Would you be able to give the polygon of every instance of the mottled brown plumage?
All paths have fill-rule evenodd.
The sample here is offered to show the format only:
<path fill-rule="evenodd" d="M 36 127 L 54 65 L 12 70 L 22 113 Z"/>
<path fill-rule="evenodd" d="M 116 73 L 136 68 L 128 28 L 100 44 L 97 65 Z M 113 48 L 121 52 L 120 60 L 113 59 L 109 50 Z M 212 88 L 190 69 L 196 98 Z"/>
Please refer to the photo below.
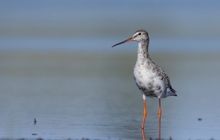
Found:
<path fill-rule="evenodd" d="M 159 99 L 159 103 L 158 116 L 160 117 L 162 113 L 160 98 L 165 98 L 168 96 L 177 96 L 176 91 L 172 88 L 169 77 L 168 76 L 162 68 L 157 65 L 152 61 L 148 52 L 149 41 L 149 37 L 147 32 L 144 30 L 137 30 L 132 37 L 126 40 L 116 44 L 111 47 L 114 47 L 121 44 L 122 44 L 126 42 L 134 41 L 138 42 L 137 60 L 134 69 L 133 76 L 136 84 L 139 89 L 143 95 L 144 103 L 144 112 L 142 124 L 142 129 L 144 129 L 144 125 L 146 117 L 146 98 L 149 97 L 155 97 Z"/>

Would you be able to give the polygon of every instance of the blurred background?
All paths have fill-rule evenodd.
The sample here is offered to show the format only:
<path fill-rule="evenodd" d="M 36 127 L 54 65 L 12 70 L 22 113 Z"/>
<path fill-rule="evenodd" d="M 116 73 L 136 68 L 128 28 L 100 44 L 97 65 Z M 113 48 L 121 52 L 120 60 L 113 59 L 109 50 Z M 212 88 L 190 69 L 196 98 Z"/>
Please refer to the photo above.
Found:
<path fill-rule="evenodd" d="M 214 0 L 188 0 L 180 1 L 168 0 L 164 1 L 160 0 L 119 1 L 115 0 L 87 0 L 75 1 L 67 0 L 63 1 L 57 0 L 50 1 L 40 0 L 36 1 L 32 0 L 0 0 L 0 117 L 0 138 L 24 138 L 63 139 L 71 138 L 76 139 L 86 138 L 91 139 L 141 139 L 142 103 L 142 97 L 133 80 L 132 71 L 136 60 L 137 42 L 129 43 L 111 49 L 111 46 L 132 36 L 136 30 L 143 29 L 148 31 L 150 38 L 149 52 L 154 62 L 164 68 L 171 80 L 172 85 L 177 91 L 178 97 L 170 97 L 162 101 L 163 111 L 161 137 L 167 139 L 171 137 L 175 139 L 220 139 L 220 125 L 219 96 L 218 84 L 219 86 L 220 32 L 219 28 L 220 22 L 220 1 Z M 148 99 L 148 116 L 146 124 L 146 138 L 157 138 L 157 99 Z M 38 121 L 34 126 L 34 117 Z"/>

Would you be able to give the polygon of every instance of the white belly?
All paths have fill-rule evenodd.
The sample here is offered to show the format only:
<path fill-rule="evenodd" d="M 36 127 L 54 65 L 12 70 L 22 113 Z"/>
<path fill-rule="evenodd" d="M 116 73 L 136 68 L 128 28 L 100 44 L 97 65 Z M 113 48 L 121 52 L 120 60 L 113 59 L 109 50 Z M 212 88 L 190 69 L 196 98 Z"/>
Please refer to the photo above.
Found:
<path fill-rule="evenodd" d="M 156 72 L 151 69 L 147 69 L 147 66 L 142 65 L 138 65 L 136 64 L 134 68 L 134 72 L 133 74 L 136 84 L 142 92 L 142 93 L 146 95 L 146 96 L 159 97 L 166 92 L 164 92 L 165 88 L 165 82 L 161 79 L 163 78 L 156 73 Z"/>

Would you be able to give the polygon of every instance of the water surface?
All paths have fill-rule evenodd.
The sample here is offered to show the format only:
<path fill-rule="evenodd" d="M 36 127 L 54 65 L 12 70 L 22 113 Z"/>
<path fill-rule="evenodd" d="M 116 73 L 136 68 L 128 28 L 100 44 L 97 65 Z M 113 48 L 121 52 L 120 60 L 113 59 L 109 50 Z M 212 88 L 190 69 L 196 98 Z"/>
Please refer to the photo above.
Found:
<path fill-rule="evenodd" d="M 142 110 L 142 97 L 133 81 L 132 72 L 136 57 L 136 52 L 117 52 L 116 48 L 109 53 L 82 52 L 52 51 L 43 52 L 39 51 L 20 52 L 6 51 L 0 53 L 0 92 L 1 96 L 0 101 L 0 134 L 1 138 L 30 138 L 57 139 L 80 139 L 84 138 L 95 139 L 142 139 L 141 132 Z M 167 139 L 171 137 L 174 139 L 219 139 L 220 113 L 218 106 L 220 106 L 218 85 L 220 76 L 219 74 L 220 68 L 218 64 L 220 58 L 219 53 L 208 53 L 152 53 L 151 55 L 155 62 L 165 69 L 170 77 L 173 86 L 177 91 L 178 97 L 170 97 L 162 100 L 162 105 L 163 111 L 162 120 L 161 137 Z M 147 103 L 148 113 L 145 131 L 147 138 L 157 138 L 157 111 L 158 103 L 157 99 L 152 99 L 148 98 Z M 34 118 L 36 118 L 37 122 L 34 126 Z"/>
<path fill-rule="evenodd" d="M 219 54 L 220 50 L 219 31 L 220 18 L 219 14 L 219 1 L 207 1 L 203 0 L 191 1 L 153 1 L 120 1 L 114 0 L 108 1 L 90 0 L 78 1 L 62 1 L 56 0 L 50 1 L 40 0 L 36 1 L 17 0 L 0 1 L 0 107 L 0 138 L 31 139 L 41 138 L 46 139 L 79 139 L 86 138 L 90 139 L 137 140 L 142 139 L 141 131 L 142 111 L 142 97 L 133 80 L 132 73 L 136 57 L 136 43 L 125 44 L 112 50 L 111 45 L 130 37 L 137 29 L 144 29 L 148 31 L 150 36 L 150 55 L 156 63 L 165 69 L 171 80 L 173 86 L 177 91 L 178 97 L 170 97 L 161 101 L 163 109 L 161 135 L 162 139 L 176 139 L 181 140 L 192 139 L 220 139 L 219 82 L 220 77 Z M 148 114 L 145 128 L 146 137 L 156 139 L 158 135 L 158 128 L 157 111 L 158 103 L 157 99 L 147 99 Z M 36 118 L 36 125 L 33 124 Z"/>

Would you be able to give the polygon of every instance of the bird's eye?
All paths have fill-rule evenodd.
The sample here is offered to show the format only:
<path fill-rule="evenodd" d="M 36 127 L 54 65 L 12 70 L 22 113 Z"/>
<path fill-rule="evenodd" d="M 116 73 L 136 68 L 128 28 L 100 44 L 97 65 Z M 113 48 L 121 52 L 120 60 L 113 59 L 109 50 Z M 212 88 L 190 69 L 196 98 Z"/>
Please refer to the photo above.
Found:
<path fill-rule="evenodd" d="M 137 35 L 141 35 L 141 33 L 140 33 Z"/>

